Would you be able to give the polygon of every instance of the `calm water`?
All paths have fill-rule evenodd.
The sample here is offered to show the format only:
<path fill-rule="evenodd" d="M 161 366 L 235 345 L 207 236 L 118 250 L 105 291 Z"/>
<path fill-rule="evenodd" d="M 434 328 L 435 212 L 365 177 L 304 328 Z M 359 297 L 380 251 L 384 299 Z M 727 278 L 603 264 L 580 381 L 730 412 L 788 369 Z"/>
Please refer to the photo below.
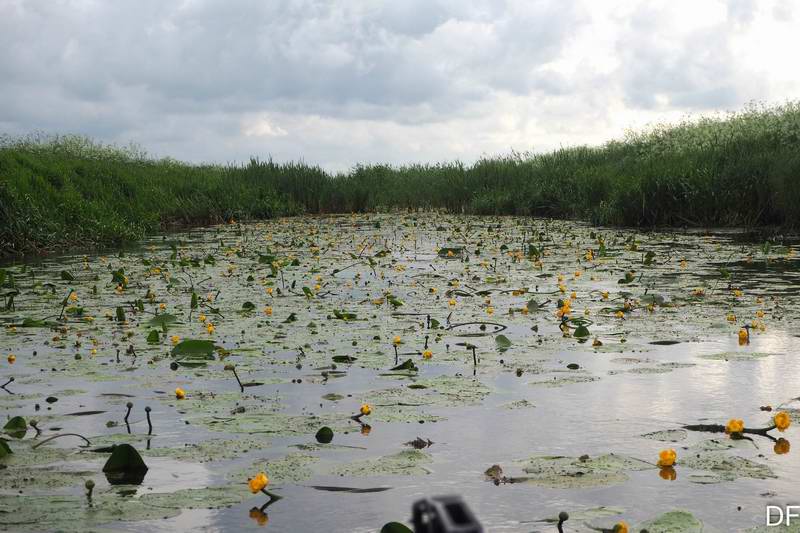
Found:
<path fill-rule="evenodd" d="M 110 486 L 100 471 L 107 456 L 79 449 L 80 439 L 65 436 L 36 450 L 63 449 L 65 456 L 36 457 L 34 431 L 9 445 L 35 460 L 0 471 L 1 487 L 12 487 L 10 479 L 35 473 L 43 479 L 3 490 L 0 510 L 19 512 L 19 492 L 35 506 L 37 494 L 83 497 L 83 479 L 96 481 L 95 494 L 136 499 L 143 495 L 225 485 L 241 497 L 219 509 L 212 499 L 198 499 L 197 507 L 166 519 L 94 523 L 86 513 L 21 525 L 0 514 L 0 524 L 8 530 L 98 527 L 121 531 L 377 531 L 386 521 L 408 521 L 414 500 L 440 494 L 461 494 L 489 531 L 555 531 L 554 525 L 540 521 L 564 510 L 574 515 L 601 506 L 619 508 L 619 515 L 566 522 L 569 532 L 611 526 L 619 519 L 633 525 L 675 509 L 688 510 L 711 531 L 745 530 L 762 524 L 765 504 L 800 504 L 798 452 L 776 455 L 771 440 L 757 436 L 721 453 L 767 466 L 775 477 L 756 479 L 733 474 L 715 483 L 698 483 L 707 472 L 680 465 L 687 448 L 712 438 L 728 443 L 725 434 L 691 433 L 675 444 L 641 437 L 647 433 L 743 417 L 750 428 L 768 425 L 771 415 L 759 407 L 789 405 L 800 393 L 800 371 L 797 364 L 797 272 L 792 250 L 733 242 L 731 234 L 632 233 L 561 222 L 423 215 L 286 219 L 267 223 L 217 227 L 154 239 L 122 256 L 71 256 L 7 267 L 17 284 L 16 309 L 0 312 L 3 380 L 15 376 L 0 404 L 5 415 L 38 419 L 43 437 L 68 431 L 86 435 L 96 445 L 131 441 L 151 468 L 140 487 Z M 656 468 L 622 472 L 626 479 L 615 484 L 564 489 L 545 482 L 492 484 L 483 472 L 496 463 L 510 476 L 525 476 L 524 461 L 533 456 L 625 455 L 654 463 L 663 447 L 678 450 L 677 480 L 664 481 Z M 427 460 L 409 473 L 341 474 L 343 468 L 413 449 L 404 444 L 418 437 L 431 440 Z M 229 352 L 202 367 L 170 368 L 171 337 L 209 339 Z M 284 498 L 267 508 L 268 524 L 260 525 L 248 512 L 267 498 L 246 492 L 247 475 L 264 468 L 273 480 L 269 487 Z M 561 335 L 555 301 L 576 291 L 572 316 L 592 319 L 588 343 Z M 463 332 L 486 333 L 474 327 L 426 329 L 426 313 L 442 324 L 481 321 L 501 323 L 512 347 L 500 352 L 494 335 L 463 337 Z M 145 341 L 155 312 L 177 317 L 156 345 Z M 392 336 L 402 336 L 399 360 L 413 359 L 417 372 L 387 372 L 395 363 Z M 272 473 L 269 466 L 294 453 L 311 458 L 300 468 Z M 213 439 L 219 447 L 203 455 L 177 457 L 172 451 Z M 350 418 L 365 400 L 374 406 L 366 436 Z M 335 430 L 333 445 L 304 449 L 322 424 Z M 745 347 L 737 343 L 738 328 L 757 319 L 765 325 Z M 532 238 L 545 254 L 518 260 L 509 255 Z M 84 308 L 59 322 L 61 302 L 72 288 L 79 298 L 69 306 Z M 451 389 L 408 389 L 408 385 L 444 376 Z M 264 383 L 241 392 L 225 363 L 235 364 L 241 380 Z M 422 405 L 404 405 L 387 388 L 420 395 Z M 23 318 L 48 318 L 54 327 L 20 328 Z M 389 489 L 367 493 L 318 490 L 318 486 Z M 123 267 L 129 285 L 116 292 L 111 272 Z M 130 439 L 122 420 L 127 400 L 134 402 Z M 465 256 L 439 257 L 437 247 L 465 248 Z M 640 300 L 620 319 L 614 314 L 627 297 Z M 148 438 L 143 406 L 151 406 L 155 433 Z M 647 310 L 645 294 L 664 296 L 663 304 Z M 83 472 L 48 484 L 48 472 Z M 463 342 L 475 344 L 481 361 L 475 366 Z M 336 320 L 333 310 L 357 313 L 356 321 Z M 434 356 L 427 362 L 420 356 L 426 334 Z M 355 363 L 330 365 L 335 355 L 353 355 Z M 545 304 L 540 311 L 519 312 L 532 299 Z M 617 283 L 629 269 L 636 271 L 634 284 Z M 113 320 L 118 306 L 126 310 L 127 325 Z M 247 440 L 261 442 L 246 453 L 235 443 Z M 190 309 L 192 288 L 199 295 L 200 309 Z M 187 400 L 175 400 L 175 387 L 185 388 Z M 797 426 L 780 435 L 793 443 Z M 705 297 L 691 297 L 695 288 L 705 288 Z M 137 299 L 143 299 L 145 312 L 135 312 Z M 666 340 L 681 341 L 670 346 L 649 343 Z M 242 312 L 244 302 L 253 302 L 254 311 Z M 4 361 L 11 352 L 18 358 L 12 366 Z M 392 306 L 387 290 L 404 305 Z M 600 258 L 598 238 L 609 254 Z"/>

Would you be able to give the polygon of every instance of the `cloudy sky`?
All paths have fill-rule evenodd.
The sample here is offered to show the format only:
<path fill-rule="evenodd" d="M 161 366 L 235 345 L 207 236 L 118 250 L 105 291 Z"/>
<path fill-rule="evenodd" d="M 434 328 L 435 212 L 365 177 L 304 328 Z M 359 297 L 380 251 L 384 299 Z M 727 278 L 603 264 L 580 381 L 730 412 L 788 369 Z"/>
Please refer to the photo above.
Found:
<path fill-rule="evenodd" d="M 470 162 L 481 156 L 528 150 L 545 151 L 562 145 L 597 144 L 648 124 L 738 109 L 752 101 L 775 103 L 800 98 L 800 71 L 796 68 L 800 39 L 800 2 L 793 0 L 667 0 L 663 1 L 595 0 L 217 0 L 0 0 L 0 133 L 16 135 L 36 131 L 83 134 L 117 144 L 137 143 L 154 155 L 200 162 L 230 162 L 271 155 L 278 160 L 303 160 L 339 171 L 359 162 L 430 162 L 457 159 Z"/>

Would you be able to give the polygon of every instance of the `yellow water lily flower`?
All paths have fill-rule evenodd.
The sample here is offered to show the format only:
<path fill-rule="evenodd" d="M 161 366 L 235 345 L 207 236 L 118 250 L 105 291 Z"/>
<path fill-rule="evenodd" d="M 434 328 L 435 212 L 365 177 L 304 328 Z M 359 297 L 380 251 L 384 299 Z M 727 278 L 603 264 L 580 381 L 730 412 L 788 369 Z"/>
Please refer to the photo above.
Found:
<path fill-rule="evenodd" d="M 456 300 L 451 298 L 451 299 L 448 300 L 448 304 L 450 307 L 454 307 L 456 304 Z"/>
<path fill-rule="evenodd" d="M 594 347 L 598 347 L 603 345 L 603 343 L 597 338 L 596 337 L 593 341 L 592 346 Z"/>
<path fill-rule="evenodd" d="M 267 295 L 270 295 L 270 297 L 273 293 L 273 288 L 271 287 L 267 287 L 266 290 Z"/>
<path fill-rule="evenodd" d="M 181 400 L 185 399 L 186 395 L 185 391 L 181 388 L 179 387 L 175 389 L 175 393 L 176 399 Z"/>
<path fill-rule="evenodd" d="M 672 467 L 675 463 L 677 455 L 674 449 L 663 449 L 659 454 L 659 459 L 657 463 L 658 467 Z"/>
<path fill-rule="evenodd" d="M 273 312 L 273 310 L 271 306 L 267 306 L 264 308 L 264 312 L 267 316 L 271 316 Z"/>
<path fill-rule="evenodd" d="M 394 336 L 392 342 L 392 344 L 396 346 L 401 344 L 402 342 L 402 340 L 400 336 Z"/>
<path fill-rule="evenodd" d="M 735 289 L 733 292 L 734 297 L 736 297 L 738 298 L 742 296 L 744 292 L 739 289 Z"/>
<path fill-rule="evenodd" d="M 7 358 L 9 364 L 13 364 L 16 360 L 16 356 L 13 354 L 9 354 Z"/>
<path fill-rule="evenodd" d="M 372 411 L 372 409 L 370 405 L 366 403 L 361 405 L 360 410 L 360 414 L 366 416 L 370 415 Z"/>
<path fill-rule="evenodd" d="M 422 355 L 424 359 L 431 359 L 433 354 L 431 350 L 425 350 Z"/>
<path fill-rule="evenodd" d="M 206 326 L 206 327 L 208 334 L 212 334 L 214 333 L 216 328 L 215 328 L 214 324 L 209 322 Z"/>
<path fill-rule="evenodd" d="M 615 313 L 615 317 L 618 318 L 622 319 L 625 316 L 623 311 L 619 310 Z"/>
<path fill-rule="evenodd" d="M 778 412 L 773 418 L 773 422 L 777 429 L 782 432 L 786 430 L 791 424 L 791 419 L 788 413 L 784 412 Z"/>
<path fill-rule="evenodd" d="M 173 345 L 177 345 L 180 341 L 180 336 L 176 335 L 172 335 L 170 338 Z"/>
<path fill-rule="evenodd" d="M 255 477 L 249 480 L 248 483 L 250 489 L 253 494 L 257 493 L 264 489 L 269 483 L 269 479 L 264 471 L 258 473 Z"/>
<path fill-rule="evenodd" d="M 726 433 L 730 434 L 739 433 L 743 432 L 744 428 L 744 424 L 743 420 L 739 419 L 730 419 L 725 428 Z"/>
<path fill-rule="evenodd" d="M 741 328 L 738 333 L 738 341 L 740 345 L 748 344 L 749 340 L 749 334 L 746 328 Z"/>
<path fill-rule="evenodd" d="M 159 305 L 159 309 L 162 311 L 166 310 L 166 304 L 164 303 L 160 303 Z"/>
<path fill-rule="evenodd" d="M 765 315 L 764 311 L 760 309 L 758 311 L 757 309 L 756 316 L 758 318 L 763 318 Z"/>
<path fill-rule="evenodd" d="M 613 528 L 612 531 L 614 533 L 629 533 L 629 528 L 626 522 L 622 521 L 616 523 Z"/>
<path fill-rule="evenodd" d="M 71 302 L 75 302 L 78 300 L 78 296 L 76 292 L 74 291 L 72 291 L 69 296 L 69 301 Z"/>
<path fill-rule="evenodd" d="M 201 313 L 198 318 L 199 322 L 204 323 L 207 319 L 206 315 Z"/>
<path fill-rule="evenodd" d="M 488 315 L 492 315 L 494 312 L 494 308 L 492 306 L 488 306 L 490 307 L 487 307 L 486 311 Z"/>
<path fill-rule="evenodd" d="M 601 295 L 604 300 L 607 300 L 609 297 L 609 292 L 607 291 L 602 291 Z"/>
<path fill-rule="evenodd" d="M 736 317 L 734 313 L 728 313 L 726 317 L 727 321 L 732 322 L 736 322 Z"/>

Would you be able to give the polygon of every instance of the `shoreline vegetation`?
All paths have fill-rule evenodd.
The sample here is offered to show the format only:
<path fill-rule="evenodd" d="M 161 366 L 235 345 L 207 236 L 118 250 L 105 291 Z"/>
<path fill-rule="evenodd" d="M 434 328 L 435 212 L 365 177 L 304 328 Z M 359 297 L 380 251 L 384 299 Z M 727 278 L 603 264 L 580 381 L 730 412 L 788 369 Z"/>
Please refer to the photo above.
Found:
<path fill-rule="evenodd" d="M 514 215 L 580 219 L 598 225 L 652 227 L 766 227 L 797 228 L 800 223 L 800 101 L 770 107 L 753 105 L 722 117 L 703 117 L 672 125 L 660 125 L 596 147 L 576 146 L 545 153 L 525 153 L 483 158 L 470 166 L 460 162 L 403 165 L 358 165 L 346 173 L 331 174 L 316 166 L 256 159 L 237 165 L 193 165 L 170 159 L 153 159 L 138 148 L 100 144 L 82 136 L 33 135 L 26 137 L 0 136 L 0 256 L 60 251 L 77 247 L 118 246 L 173 227 L 188 227 L 237 220 L 264 219 L 289 215 L 386 211 L 396 209 L 444 210 L 448 212 L 481 215 Z"/>

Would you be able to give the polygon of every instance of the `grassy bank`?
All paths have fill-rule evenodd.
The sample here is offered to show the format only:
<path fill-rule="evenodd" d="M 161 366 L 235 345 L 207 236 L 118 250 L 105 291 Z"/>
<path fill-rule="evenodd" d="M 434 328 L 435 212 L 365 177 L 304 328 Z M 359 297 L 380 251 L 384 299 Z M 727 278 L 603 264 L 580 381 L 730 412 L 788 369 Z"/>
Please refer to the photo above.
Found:
<path fill-rule="evenodd" d="M 632 134 L 598 147 L 571 147 L 544 154 L 527 154 L 481 160 L 472 165 L 453 163 L 402 166 L 357 166 L 346 174 L 332 175 L 308 165 L 254 160 L 239 166 L 195 166 L 171 160 L 153 160 L 136 150 L 104 146 L 79 137 L 5 139 L 0 142 L 0 253 L 6 254 L 93 244 L 111 244 L 136 239 L 171 225 L 186 225 L 303 213 L 369 211 L 399 208 L 439 208 L 454 212 L 583 218 L 595 223 L 649 227 L 659 225 L 722 226 L 797 226 L 800 221 L 800 104 L 793 103 L 771 108 L 753 108 L 721 118 L 707 118 Z"/>

